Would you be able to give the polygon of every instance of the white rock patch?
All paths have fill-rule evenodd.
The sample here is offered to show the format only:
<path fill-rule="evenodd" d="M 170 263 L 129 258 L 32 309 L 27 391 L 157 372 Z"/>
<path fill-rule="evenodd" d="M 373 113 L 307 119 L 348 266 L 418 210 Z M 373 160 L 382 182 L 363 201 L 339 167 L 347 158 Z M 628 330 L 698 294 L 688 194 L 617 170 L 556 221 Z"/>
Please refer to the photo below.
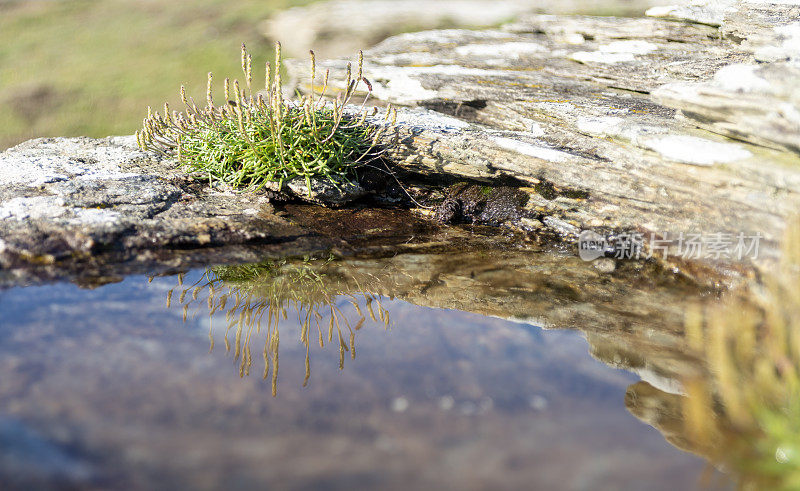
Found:
<path fill-rule="evenodd" d="M 584 51 L 580 51 L 572 54 L 569 58 L 582 63 L 595 63 L 612 64 L 624 62 L 629 62 L 635 59 L 633 53 L 610 53 L 599 51 L 590 52 Z"/>
<path fill-rule="evenodd" d="M 651 125 L 645 125 L 632 123 L 622 117 L 612 116 L 604 116 L 600 117 L 581 117 L 577 119 L 576 126 L 579 131 L 595 136 L 599 136 L 604 137 L 608 136 L 619 137 L 638 145 L 641 138 L 648 138 L 658 134 L 662 134 L 668 132 L 667 128 Z"/>
<path fill-rule="evenodd" d="M 525 142 L 503 137 L 493 137 L 492 140 L 503 148 L 525 155 L 552 162 L 565 162 L 571 159 L 573 155 L 547 147 L 535 145 Z"/>
<path fill-rule="evenodd" d="M 531 120 L 525 120 L 525 122 L 528 127 L 529 133 L 533 136 L 537 137 L 544 136 L 545 132 L 539 123 Z"/>
<path fill-rule="evenodd" d="M 617 135 L 621 133 L 621 129 L 624 123 L 624 119 L 620 117 L 609 116 L 605 117 L 580 117 L 577 121 L 577 130 L 594 135 L 606 136 L 609 135 Z"/>
<path fill-rule="evenodd" d="M 599 47 L 599 50 L 608 53 L 621 53 L 646 54 L 655 51 L 659 47 L 655 44 L 647 41 L 639 40 L 625 40 L 621 41 L 616 41 Z"/>
<path fill-rule="evenodd" d="M 725 90 L 748 93 L 769 91 L 770 83 L 755 72 L 759 68 L 757 65 L 737 64 L 733 64 L 721 68 L 714 76 L 714 81 L 717 86 Z"/>
<path fill-rule="evenodd" d="M 402 104 L 438 98 L 442 96 L 435 90 L 426 89 L 418 78 L 427 74 L 434 75 L 473 76 L 508 76 L 508 71 L 470 68 L 457 65 L 435 65 L 428 67 L 380 67 L 370 68 L 371 77 L 373 81 L 373 93 L 377 99 L 390 100 Z M 385 85 L 377 82 L 382 79 L 388 80 Z"/>
<path fill-rule="evenodd" d="M 398 125 L 419 126 L 424 125 L 428 128 L 449 132 L 462 130 L 472 126 L 468 122 L 433 111 L 420 108 L 410 108 L 398 113 Z M 379 119 L 375 124 L 382 124 Z"/>
<path fill-rule="evenodd" d="M 373 92 L 378 99 L 393 100 L 399 103 L 410 103 L 419 100 L 426 100 L 435 98 L 438 93 L 434 90 L 425 89 L 422 85 L 421 81 L 412 77 L 410 73 L 400 73 L 390 77 L 386 85 L 377 84 L 373 84 L 374 89 Z"/>
<path fill-rule="evenodd" d="M 774 27 L 773 30 L 775 34 L 775 45 L 767 44 L 759 47 L 755 52 L 755 56 L 758 61 L 766 62 L 781 61 L 786 59 L 797 62 L 800 58 L 800 22 L 794 22 L 786 25 Z"/>
<path fill-rule="evenodd" d="M 72 224 L 91 225 L 98 225 L 106 223 L 112 223 L 118 221 L 121 217 L 120 213 L 112 210 L 102 209 L 74 208 L 72 209 L 76 216 L 68 221 Z"/>
<path fill-rule="evenodd" d="M 649 368 L 633 368 L 628 370 L 638 375 L 641 380 L 664 392 L 677 395 L 685 395 L 685 390 L 680 381 L 661 375 Z"/>
<path fill-rule="evenodd" d="M 584 63 L 600 63 L 609 64 L 633 61 L 636 55 L 646 54 L 655 50 L 659 47 L 652 43 L 641 40 L 626 40 L 612 42 L 608 44 L 599 46 L 597 51 L 579 51 L 572 54 L 569 58 Z"/>
<path fill-rule="evenodd" d="M 684 4 L 661 6 L 655 6 L 649 9 L 645 12 L 645 16 L 688 20 L 711 25 L 718 26 L 722 23 L 726 12 L 735 9 L 736 0 L 692 0 Z"/>
<path fill-rule="evenodd" d="M 644 140 L 643 145 L 670 160 L 684 163 L 703 166 L 710 166 L 716 163 L 727 163 L 751 157 L 752 153 L 738 145 L 730 143 L 717 142 L 697 137 L 685 135 L 668 135 Z"/>
<path fill-rule="evenodd" d="M 0 204 L 0 219 L 13 219 L 20 220 L 48 218 L 58 218 L 64 216 L 67 212 L 62 198 L 55 196 L 38 196 L 36 197 L 19 197 L 10 199 Z"/>
<path fill-rule="evenodd" d="M 502 59 L 514 58 L 518 58 L 524 55 L 543 52 L 547 50 L 542 44 L 527 42 L 510 42 L 502 44 L 471 44 L 460 46 L 455 49 L 455 53 L 460 56 L 476 56 L 480 57 L 496 55 Z"/>

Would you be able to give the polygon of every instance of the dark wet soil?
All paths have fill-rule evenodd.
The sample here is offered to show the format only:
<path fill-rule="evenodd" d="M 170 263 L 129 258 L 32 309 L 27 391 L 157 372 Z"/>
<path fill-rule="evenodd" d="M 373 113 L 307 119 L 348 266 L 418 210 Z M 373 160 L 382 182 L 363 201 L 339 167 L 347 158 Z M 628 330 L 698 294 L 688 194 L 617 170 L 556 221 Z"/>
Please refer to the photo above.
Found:
<path fill-rule="evenodd" d="M 530 214 L 523 209 L 529 198 L 528 195 L 514 187 L 504 186 L 491 187 L 483 185 L 463 183 L 459 183 L 449 187 L 445 191 L 445 198 L 436 208 L 435 218 L 441 224 L 468 223 L 478 223 L 492 225 L 500 225 L 506 222 L 515 221 Z"/>

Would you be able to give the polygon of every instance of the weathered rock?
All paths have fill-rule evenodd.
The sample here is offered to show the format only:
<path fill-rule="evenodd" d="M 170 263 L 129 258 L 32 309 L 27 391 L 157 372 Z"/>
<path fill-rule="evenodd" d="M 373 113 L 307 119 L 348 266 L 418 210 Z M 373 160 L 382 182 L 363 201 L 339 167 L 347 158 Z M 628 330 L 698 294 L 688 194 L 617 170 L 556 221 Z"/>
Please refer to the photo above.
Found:
<path fill-rule="evenodd" d="M 61 259 L 85 257 L 105 251 L 131 251 L 164 247 L 177 248 L 254 243 L 282 243 L 287 245 L 309 236 L 307 232 L 272 214 L 266 196 L 212 190 L 188 177 L 171 163 L 137 149 L 134 137 L 115 137 L 99 140 L 83 138 L 37 139 L 22 144 L 0 154 L 0 165 L 5 169 L 0 179 L 0 267 L 11 268 L 28 264 L 49 264 Z"/>
<path fill-rule="evenodd" d="M 268 38 L 283 41 L 288 54 L 292 56 L 306 57 L 309 49 L 314 49 L 320 58 L 344 56 L 373 45 L 393 35 L 405 32 L 440 28 L 469 27 L 473 28 L 495 26 L 525 13 L 628 15 L 639 15 L 648 7 L 665 3 L 658 0 L 605 0 L 600 7 L 595 1 L 573 0 L 558 2 L 515 0 L 499 0 L 488 4 L 480 0 L 408 0 L 404 1 L 382 0 L 332 0 L 293 8 L 279 12 L 263 23 L 262 31 Z"/>
<path fill-rule="evenodd" d="M 747 62 L 723 67 L 710 80 L 696 83 L 675 83 L 666 85 L 653 92 L 653 99 L 660 103 L 678 109 L 695 123 L 714 132 L 768 147 L 783 148 L 800 154 L 800 90 L 797 83 L 800 67 L 800 6 L 729 1 L 720 13 L 722 17 L 720 35 L 738 44 L 738 49 L 751 55 Z M 698 17 L 686 16 L 689 21 L 702 21 Z M 754 64 L 755 60 L 768 64 Z"/>
<path fill-rule="evenodd" d="M 341 180 L 335 182 L 325 179 L 314 179 L 310 180 L 310 189 L 305 178 L 298 177 L 286 182 L 286 185 L 293 195 L 301 199 L 320 205 L 337 207 L 342 206 L 364 196 L 366 192 L 358 183 Z"/>
<path fill-rule="evenodd" d="M 565 223 L 577 229 L 638 230 L 650 246 L 657 240 L 674 258 L 682 245 L 676 238 L 696 234 L 712 237 L 760 236 L 759 260 L 774 258 L 787 218 L 795 213 L 800 203 L 800 160 L 794 151 L 798 137 L 796 88 L 790 82 L 797 77 L 790 65 L 771 65 L 754 69 L 764 81 L 752 98 L 732 90 L 721 107 L 714 107 L 716 100 L 698 89 L 696 98 L 683 97 L 689 89 L 731 80 L 738 66 L 755 62 L 754 48 L 720 36 L 722 30 L 707 25 L 648 19 L 530 16 L 493 31 L 444 30 L 400 35 L 387 40 L 365 53 L 365 75 L 372 81 L 374 98 L 419 109 L 402 109 L 398 115 L 399 145 L 390 148 L 390 155 L 404 167 L 419 173 L 494 182 L 511 178 L 527 187 L 531 197 L 528 206 L 553 223 Z M 333 83 L 341 87 L 346 61 L 322 62 L 322 70 L 331 69 Z M 747 258 L 705 255 L 702 262 L 740 267 Z M 309 89 L 305 63 L 299 62 L 291 67 L 301 90 Z M 761 14 L 760 33 L 773 17 Z M 560 190 L 554 195 L 540 192 L 542 188 Z M 739 23 L 736 32 L 747 28 L 746 23 Z M 734 136 L 735 141 L 718 134 Z"/>
<path fill-rule="evenodd" d="M 720 30 L 722 36 L 741 43 L 741 48 L 754 53 L 756 60 L 764 62 L 792 60 L 800 62 L 800 4 L 790 1 L 786 2 L 760 3 L 756 1 L 738 1 L 726 11 Z"/>
<path fill-rule="evenodd" d="M 646 14 L 650 16 L 669 19 L 694 22 L 719 27 L 723 22 L 725 13 L 732 8 L 737 0 L 695 0 L 686 4 L 657 6 L 647 10 Z"/>
<path fill-rule="evenodd" d="M 797 81 L 800 76 L 800 66 L 784 63 L 772 63 L 764 65 L 746 64 L 733 64 L 720 69 L 711 81 L 700 83 L 682 83 L 668 84 L 657 89 L 652 95 L 655 100 L 665 105 L 680 109 L 685 116 L 710 131 L 765 146 L 800 153 L 800 92 Z M 796 160 L 796 155 L 789 154 L 786 158 Z"/>

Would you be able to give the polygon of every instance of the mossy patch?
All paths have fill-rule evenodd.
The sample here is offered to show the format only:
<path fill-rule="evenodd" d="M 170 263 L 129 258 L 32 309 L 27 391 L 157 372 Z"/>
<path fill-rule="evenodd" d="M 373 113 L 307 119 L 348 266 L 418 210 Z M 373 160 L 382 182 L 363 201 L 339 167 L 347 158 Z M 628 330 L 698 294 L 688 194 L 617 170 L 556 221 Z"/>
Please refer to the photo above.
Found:
<path fill-rule="evenodd" d="M 366 121 L 368 111 L 364 106 L 371 92 L 371 84 L 362 74 L 363 56 L 360 52 L 355 74 L 351 64 L 347 65 L 346 89 L 332 104 L 323 99 L 329 80 L 326 72 L 319 97 L 314 91 L 298 100 L 284 101 L 281 79 L 281 46 L 276 42 L 275 66 L 266 63 L 264 91 L 257 92 L 253 85 L 252 58 L 242 44 L 241 61 L 244 82 L 224 80 L 224 103 L 215 106 L 213 94 L 212 73 L 208 73 L 206 103 L 201 109 L 181 86 L 181 98 L 187 109 L 185 113 L 171 111 L 166 103 L 162 114 L 149 109 L 137 138 L 141 148 L 156 151 L 170 157 L 175 157 L 186 170 L 206 176 L 210 183 L 223 183 L 235 188 L 250 187 L 259 188 L 272 184 L 280 188 L 284 182 L 299 177 L 304 179 L 311 190 L 311 179 L 324 178 L 334 183 L 353 178 L 353 170 L 377 158 L 381 153 L 377 145 L 380 138 L 391 125 L 376 126 Z M 367 88 L 367 94 L 358 113 L 345 113 L 345 107 L 362 82 Z M 311 56 L 311 81 L 315 79 L 316 65 L 313 50 Z M 392 107 L 387 107 L 385 115 L 387 120 L 392 113 Z"/>

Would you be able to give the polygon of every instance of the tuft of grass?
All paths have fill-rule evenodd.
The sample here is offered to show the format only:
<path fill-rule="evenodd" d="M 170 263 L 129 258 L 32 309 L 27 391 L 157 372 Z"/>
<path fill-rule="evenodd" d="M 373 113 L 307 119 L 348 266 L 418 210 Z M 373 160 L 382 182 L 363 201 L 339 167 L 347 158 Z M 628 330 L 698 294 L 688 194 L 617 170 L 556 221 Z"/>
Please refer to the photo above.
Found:
<path fill-rule="evenodd" d="M 210 184 L 223 183 L 235 188 L 251 187 L 256 189 L 272 184 L 282 186 L 284 182 L 299 177 L 305 179 L 310 193 L 312 178 L 323 178 L 334 182 L 352 179 L 355 169 L 375 159 L 382 153 L 377 143 L 390 125 L 377 126 L 367 122 L 368 110 L 365 106 L 371 92 L 371 84 L 363 75 L 363 55 L 360 51 L 355 76 L 350 62 L 347 66 L 346 90 L 329 103 L 325 98 L 329 74 L 326 70 L 320 94 L 316 94 L 313 86 L 316 70 L 314 51 L 310 51 L 312 91 L 298 100 L 284 101 L 281 77 L 281 44 L 275 43 L 275 66 L 265 63 L 264 91 L 256 91 L 253 86 L 252 58 L 243 43 L 241 49 L 242 82 L 226 78 L 223 83 L 224 99 L 221 105 L 214 105 L 213 74 L 208 72 L 205 107 L 199 107 L 181 85 L 180 96 L 186 108 L 185 112 L 170 111 L 169 104 L 164 105 L 163 114 L 149 109 L 141 131 L 135 132 L 140 148 L 177 158 L 180 164 L 189 171 L 207 176 Z M 362 82 L 368 90 L 358 112 L 346 111 L 346 106 Z M 393 113 L 392 126 L 397 114 L 388 106 L 384 117 L 387 121 Z"/>

